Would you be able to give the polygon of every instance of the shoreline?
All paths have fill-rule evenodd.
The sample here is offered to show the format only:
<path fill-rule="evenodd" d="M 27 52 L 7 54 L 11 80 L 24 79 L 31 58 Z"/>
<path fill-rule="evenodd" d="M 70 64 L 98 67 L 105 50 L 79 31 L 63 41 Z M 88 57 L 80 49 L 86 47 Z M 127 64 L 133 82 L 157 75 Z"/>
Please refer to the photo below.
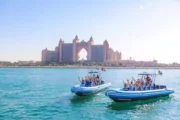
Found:
<path fill-rule="evenodd" d="M 98 68 L 113 69 L 180 69 L 180 67 L 111 67 L 97 66 L 0 66 L 0 68 L 62 68 L 67 69 L 65 68 L 76 69 L 94 69 Z"/>

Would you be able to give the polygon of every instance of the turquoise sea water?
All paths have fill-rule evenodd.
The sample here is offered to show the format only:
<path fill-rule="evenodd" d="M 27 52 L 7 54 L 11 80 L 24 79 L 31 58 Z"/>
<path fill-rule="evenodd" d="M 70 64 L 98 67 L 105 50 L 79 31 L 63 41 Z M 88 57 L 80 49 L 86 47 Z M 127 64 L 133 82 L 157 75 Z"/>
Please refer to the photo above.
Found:
<path fill-rule="evenodd" d="M 175 92 L 174 94 L 167 97 L 149 100 L 132 102 L 120 103 L 116 103 L 104 95 L 104 91 L 95 95 L 87 97 L 79 97 L 71 93 L 70 90 L 71 86 L 79 83 L 77 77 L 85 75 L 90 70 L 86 69 L 60 69 L 50 68 L 46 69 L 36 68 L 1 68 L 0 71 L 0 120 L 122 120 L 130 120 L 128 119 L 137 120 L 180 120 L 180 70 L 162 70 L 163 76 L 158 78 L 157 83 L 166 84 L 169 88 L 174 88 Z M 102 75 L 106 81 L 110 81 L 112 83 L 112 87 L 122 87 L 122 81 L 128 78 L 130 79 L 134 76 L 136 77 L 139 72 L 148 71 L 153 72 L 154 70 L 126 69 L 107 69 Z"/>

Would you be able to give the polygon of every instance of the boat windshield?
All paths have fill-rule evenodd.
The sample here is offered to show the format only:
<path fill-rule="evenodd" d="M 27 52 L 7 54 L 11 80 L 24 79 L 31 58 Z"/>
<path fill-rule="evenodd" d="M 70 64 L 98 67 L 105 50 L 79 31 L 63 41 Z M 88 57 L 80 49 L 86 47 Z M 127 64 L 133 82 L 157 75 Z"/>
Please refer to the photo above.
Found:
<path fill-rule="evenodd" d="M 92 71 L 88 73 L 88 77 L 89 76 L 93 77 L 100 76 L 100 74 L 101 73 Z"/>

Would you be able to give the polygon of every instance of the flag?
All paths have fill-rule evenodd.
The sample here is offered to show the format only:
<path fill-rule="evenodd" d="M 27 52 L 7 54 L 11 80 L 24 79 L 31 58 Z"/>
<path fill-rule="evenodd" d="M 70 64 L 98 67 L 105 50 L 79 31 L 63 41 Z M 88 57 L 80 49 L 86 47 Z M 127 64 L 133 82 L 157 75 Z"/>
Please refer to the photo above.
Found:
<path fill-rule="evenodd" d="M 105 69 L 103 68 L 100 69 L 103 71 L 105 71 Z"/>

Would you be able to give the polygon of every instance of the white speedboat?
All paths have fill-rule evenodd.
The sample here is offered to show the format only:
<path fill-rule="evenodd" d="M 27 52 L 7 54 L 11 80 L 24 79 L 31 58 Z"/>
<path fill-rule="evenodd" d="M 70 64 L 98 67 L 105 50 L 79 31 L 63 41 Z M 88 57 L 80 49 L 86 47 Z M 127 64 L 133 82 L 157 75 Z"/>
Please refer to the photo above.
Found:
<path fill-rule="evenodd" d="M 155 85 L 155 81 L 154 84 L 151 86 L 150 86 L 147 88 L 139 90 L 136 91 L 132 89 L 126 88 L 119 89 L 119 88 L 114 89 L 110 89 L 106 91 L 105 95 L 107 96 L 116 102 L 129 101 L 141 100 L 155 98 L 160 97 L 167 96 L 175 92 L 173 91 L 175 90 L 169 89 L 165 86 L 167 85 Z M 144 73 L 140 73 L 142 74 L 138 74 L 142 76 L 142 79 L 146 77 L 144 76 L 151 76 L 151 78 L 155 80 L 156 74 Z"/>
<path fill-rule="evenodd" d="M 95 84 L 94 84 L 91 82 L 85 81 L 83 84 L 81 80 L 81 84 L 80 85 L 76 85 L 72 87 L 71 88 L 71 92 L 72 92 L 79 96 L 85 96 L 94 94 L 102 91 L 110 87 L 111 85 L 112 84 L 108 82 L 107 84 L 100 76 L 101 75 L 99 71 L 90 71 L 88 74 L 88 76 L 93 78 L 94 77 L 98 76 L 98 82 Z"/>

